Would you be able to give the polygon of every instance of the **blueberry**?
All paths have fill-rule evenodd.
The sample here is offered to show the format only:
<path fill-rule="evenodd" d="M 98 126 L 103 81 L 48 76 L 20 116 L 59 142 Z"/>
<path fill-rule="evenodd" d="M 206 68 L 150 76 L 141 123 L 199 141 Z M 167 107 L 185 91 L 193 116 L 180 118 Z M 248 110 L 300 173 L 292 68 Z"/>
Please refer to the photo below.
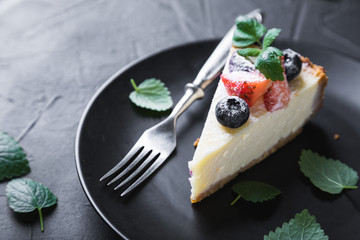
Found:
<path fill-rule="evenodd" d="M 299 75 L 302 67 L 302 62 L 299 56 L 299 54 L 294 51 L 290 49 L 284 49 L 286 50 L 282 50 L 284 58 L 284 64 L 286 76 L 289 81 L 293 79 Z"/>
<path fill-rule="evenodd" d="M 242 99 L 236 96 L 230 96 L 224 98 L 217 103 L 215 110 L 215 114 L 217 119 L 220 124 L 226 127 L 233 128 L 237 128 L 241 126 L 245 123 L 246 123 L 248 119 L 250 114 L 249 107 L 245 100 Z"/>
<path fill-rule="evenodd" d="M 234 52 L 230 59 L 229 64 L 229 72 L 237 71 L 235 72 L 242 71 L 251 72 L 255 71 L 255 67 L 254 66 L 251 62 L 247 60 L 236 52 Z"/>

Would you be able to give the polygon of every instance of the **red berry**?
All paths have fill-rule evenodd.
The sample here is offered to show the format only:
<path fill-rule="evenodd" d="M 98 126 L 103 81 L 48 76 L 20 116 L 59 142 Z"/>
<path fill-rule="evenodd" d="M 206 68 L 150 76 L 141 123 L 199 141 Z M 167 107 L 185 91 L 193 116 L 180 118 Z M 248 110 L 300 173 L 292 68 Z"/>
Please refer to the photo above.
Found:
<path fill-rule="evenodd" d="M 249 106 L 252 106 L 260 97 L 264 95 L 267 90 L 271 85 L 271 81 L 265 78 L 261 73 L 257 71 L 253 72 L 248 72 L 242 71 L 240 72 L 233 72 L 221 75 L 222 82 L 223 82 L 227 91 L 230 96 L 237 96 L 245 100 Z"/>
<path fill-rule="evenodd" d="M 270 87 L 264 95 L 264 103 L 267 110 L 271 112 L 287 107 L 290 100 L 290 90 L 286 78 L 282 81 L 277 81 L 273 82 L 272 86 Z"/>
<path fill-rule="evenodd" d="M 290 101 L 290 91 L 285 73 L 285 69 L 283 72 L 284 78 L 283 82 L 278 80 L 273 82 L 272 86 L 268 89 L 264 95 L 264 103 L 267 110 L 271 112 L 287 107 Z M 281 59 L 282 66 L 284 69 L 284 56 L 282 56 Z"/>

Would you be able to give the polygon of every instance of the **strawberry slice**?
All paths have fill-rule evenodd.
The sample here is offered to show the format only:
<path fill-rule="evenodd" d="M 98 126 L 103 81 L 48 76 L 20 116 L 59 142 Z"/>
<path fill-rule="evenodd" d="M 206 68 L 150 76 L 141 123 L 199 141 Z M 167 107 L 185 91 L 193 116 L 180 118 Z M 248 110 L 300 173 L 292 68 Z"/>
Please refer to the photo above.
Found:
<path fill-rule="evenodd" d="M 272 86 L 268 88 L 265 94 L 264 95 L 264 103 L 267 110 L 271 112 L 282 109 L 287 107 L 290 101 L 290 91 L 287 79 L 285 73 L 285 69 L 284 72 L 284 80 L 282 81 L 277 81 L 273 82 Z M 281 57 L 281 62 L 284 69 L 284 56 Z"/>
<path fill-rule="evenodd" d="M 240 72 L 233 72 L 221 75 L 222 82 L 223 82 L 227 91 L 230 96 L 237 96 L 245 100 L 249 106 L 252 106 L 259 98 L 265 94 L 268 89 L 272 84 L 271 80 L 266 79 L 259 71 L 255 71 L 251 72 L 242 71 Z"/>
<path fill-rule="evenodd" d="M 286 77 L 283 81 L 277 81 L 273 82 L 272 86 L 268 89 L 264 95 L 264 103 L 267 110 L 271 112 L 278 110 L 279 110 L 288 106 L 290 99 L 290 91 Z"/>

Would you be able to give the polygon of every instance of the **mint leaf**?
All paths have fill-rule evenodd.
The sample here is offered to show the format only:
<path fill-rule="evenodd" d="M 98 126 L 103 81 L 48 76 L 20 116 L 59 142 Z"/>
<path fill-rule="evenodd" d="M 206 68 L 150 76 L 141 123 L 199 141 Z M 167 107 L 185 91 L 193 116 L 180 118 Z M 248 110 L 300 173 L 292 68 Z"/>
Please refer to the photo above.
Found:
<path fill-rule="evenodd" d="M 239 16 L 236 20 L 236 24 L 237 28 L 235 30 L 233 38 L 233 45 L 236 47 L 245 47 L 250 45 L 256 42 L 260 44 L 259 39 L 265 34 L 266 30 L 265 26 L 264 26 L 255 20 L 244 16 Z"/>
<path fill-rule="evenodd" d="M 257 202 L 261 202 L 275 198 L 275 197 L 281 193 L 281 191 L 272 185 L 257 181 L 241 181 L 233 186 L 232 190 L 238 194 L 238 195 L 236 199 L 230 204 L 233 205 L 237 202 L 238 199 L 242 198 L 248 201 L 256 203 Z"/>
<path fill-rule="evenodd" d="M 264 50 L 261 53 L 258 57 L 255 64 L 255 68 L 259 70 L 267 79 L 271 79 L 273 81 L 280 80 L 280 81 L 284 80 L 284 76 L 283 74 L 284 70 L 281 64 L 281 62 L 279 58 L 282 54 L 280 50 L 276 48 L 272 47 L 269 47 Z"/>
<path fill-rule="evenodd" d="M 281 31 L 281 29 L 277 28 L 273 28 L 269 30 L 268 30 L 264 37 L 263 42 L 263 47 L 264 49 L 270 46 L 275 39 L 279 34 Z"/>
<path fill-rule="evenodd" d="M 167 87 L 165 87 L 164 83 L 157 79 L 151 78 L 152 79 L 147 79 L 138 86 L 136 86 L 135 81 L 131 78 L 131 82 L 135 90 L 135 91 L 131 92 L 129 96 L 130 100 L 136 105 L 140 107 L 158 111 L 163 111 L 168 109 L 173 106 L 173 102 L 169 91 Z"/>
<path fill-rule="evenodd" d="M 273 47 L 269 46 L 271 47 L 267 47 L 266 49 L 263 49 L 270 52 L 273 52 L 276 56 L 280 58 L 282 55 L 283 57 L 283 54 L 281 50 L 277 48 Z"/>
<path fill-rule="evenodd" d="M 323 240 L 327 240 L 329 239 L 316 221 L 316 219 L 314 216 L 310 215 L 307 209 L 304 209 L 300 214 L 298 213 L 296 214 L 294 219 L 292 219 L 287 223 L 283 223 L 282 227 L 277 227 L 275 232 L 270 231 L 269 234 L 264 236 L 264 240 Z"/>
<path fill-rule="evenodd" d="M 44 231 L 42 215 L 41 209 L 54 205 L 57 201 L 57 197 L 46 187 L 45 187 L 40 183 L 38 183 L 30 179 L 23 178 L 11 180 L 7 185 L 6 188 L 6 193 L 8 200 L 9 207 L 16 212 L 24 213 L 31 212 L 37 208 L 40 217 L 41 231 Z"/>
<path fill-rule="evenodd" d="M 301 154 L 299 163 L 300 169 L 306 177 L 310 178 L 310 181 L 317 187 L 323 191 L 333 194 L 338 194 L 344 189 L 352 189 L 357 188 L 356 184 L 357 184 L 359 178 L 357 172 L 345 164 L 338 160 L 328 159 L 315 153 L 310 150 L 303 150 Z"/>
<path fill-rule="evenodd" d="M 237 53 L 242 56 L 247 57 L 254 57 L 258 56 L 261 52 L 261 50 L 256 48 L 244 48 L 246 49 L 241 49 L 237 50 Z"/>
<path fill-rule="evenodd" d="M 31 172 L 28 164 L 28 160 L 26 159 L 26 155 L 23 150 L 15 140 L 7 134 L 0 131 L 0 181 L 7 179 L 11 179 L 15 177 Z"/>

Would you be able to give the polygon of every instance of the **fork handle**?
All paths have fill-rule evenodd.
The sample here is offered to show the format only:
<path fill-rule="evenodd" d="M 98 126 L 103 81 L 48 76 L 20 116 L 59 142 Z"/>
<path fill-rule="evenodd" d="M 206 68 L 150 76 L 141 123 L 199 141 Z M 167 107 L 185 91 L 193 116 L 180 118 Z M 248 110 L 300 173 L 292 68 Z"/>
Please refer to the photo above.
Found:
<path fill-rule="evenodd" d="M 229 49 L 232 44 L 232 38 L 235 30 L 235 26 L 233 26 L 220 42 L 215 49 L 203 66 L 196 77 L 193 83 L 188 83 L 185 87 L 185 94 L 176 105 L 173 110 L 169 117 L 176 120 L 179 115 L 183 112 L 196 100 L 204 96 L 204 90 L 214 79 L 218 77 L 224 66 L 227 58 Z M 245 15 L 248 17 L 256 19 L 260 24 L 262 21 L 261 9 L 256 9 Z"/>

